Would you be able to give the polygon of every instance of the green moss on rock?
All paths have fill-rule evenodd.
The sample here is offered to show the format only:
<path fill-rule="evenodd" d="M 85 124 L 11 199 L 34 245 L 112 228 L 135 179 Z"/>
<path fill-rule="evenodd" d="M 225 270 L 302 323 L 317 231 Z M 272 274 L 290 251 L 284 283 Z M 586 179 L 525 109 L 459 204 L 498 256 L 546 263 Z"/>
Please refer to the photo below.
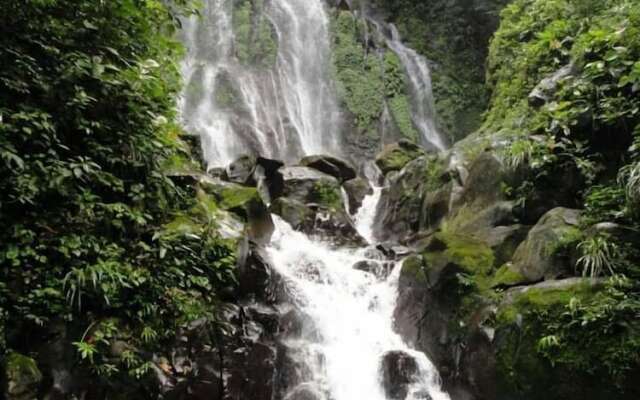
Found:
<path fill-rule="evenodd" d="M 410 162 L 425 154 L 421 148 L 414 144 L 408 141 L 399 141 L 401 142 L 386 146 L 382 152 L 376 157 L 376 163 L 384 175 L 392 171 L 398 171 L 405 167 Z"/>

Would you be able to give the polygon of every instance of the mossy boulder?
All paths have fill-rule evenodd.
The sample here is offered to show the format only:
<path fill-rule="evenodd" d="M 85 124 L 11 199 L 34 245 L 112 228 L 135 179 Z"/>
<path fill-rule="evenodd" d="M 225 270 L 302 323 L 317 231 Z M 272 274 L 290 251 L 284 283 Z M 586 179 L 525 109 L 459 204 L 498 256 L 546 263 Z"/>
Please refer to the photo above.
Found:
<path fill-rule="evenodd" d="M 495 349 L 497 358 L 496 371 L 499 399 L 509 399 L 513 398 L 535 400 L 548 398 L 559 399 L 606 399 L 606 387 L 594 387 L 594 379 L 585 371 L 567 369 L 560 365 L 553 365 L 539 351 L 539 340 L 544 334 L 544 328 L 536 316 L 540 313 L 560 313 L 575 299 L 585 302 L 603 287 L 603 281 L 581 278 L 570 278 L 562 280 L 544 282 L 531 286 L 514 288 L 507 291 L 496 312 L 496 332 Z M 545 388 L 544 392 L 539 391 L 541 387 Z"/>
<path fill-rule="evenodd" d="M 414 143 L 406 140 L 401 140 L 399 142 L 385 146 L 383 150 L 376 158 L 376 164 L 384 175 L 386 175 L 390 172 L 395 171 L 399 171 L 405 167 L 408 163 L 417 158 L 425 155 L 424 150 Z"/>
<path fill-rule="evenodd" d="M 563 254 L 558 253 L 557 250 L 566 237 L 574 235 L 578 228 L 579 220 L 581 214 L 579 210 L 563 208 L 556 208 L 545 214 L 529 233 L 526 240 L 520 244 L 515 253 L 510 268 L 514 273 L 524 278 L 520 283 L 528 283 L 552 279 L 573 274 L 573 267 Z"/>
<path fill-rule="evenodd" d="M 314 203 L 319 204 L 328 208 L 343 208 L 342 201 L 341 187 L 338 180 L 332 176 L 324 173 L 312 168 L 300 166 L 287 167 L 280 168 L 284 184 L 282 196 L 287 198 L 296 200 L 304 204 Z"/>
<path fill-rule="evenodd" d="M 233 213 L 240 217 L 247 225 L 248 233 L 250 239 L 260 243 L 268 243 L 275 228 L 269 212 L 259 192 L 256 188 L 210 179 L 203 179 L 200 183 L 200 189 L 207 195 L 212 196 L 211 199 L 219 208 Z"/>
<path fill-rule="evenodd" d="M 43 377 L 35 360 L 27 356 L 14 352 L 9 352 L 6 356 L 5 364 L 7 384 L 5 396 L 6 400 L 31 400 L 36 398 L 39 386 L 42 381 Z"/>

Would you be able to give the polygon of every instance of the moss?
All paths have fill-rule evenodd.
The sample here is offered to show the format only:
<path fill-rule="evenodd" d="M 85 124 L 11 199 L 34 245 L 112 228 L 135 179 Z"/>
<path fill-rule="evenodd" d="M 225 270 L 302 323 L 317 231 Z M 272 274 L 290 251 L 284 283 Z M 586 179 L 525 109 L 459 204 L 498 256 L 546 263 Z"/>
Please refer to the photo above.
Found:
<path fill-rule="evenodd" d="M 15 352 L 9 352 L 6 359 L 6 373 L 9 381 L 13 382 L 13 385 L 19 386 L 21 388 L 27 387 L 31 385 L 36 384 L 42 380 L 42 375 L 34 359 Z"/>
<path fill-rule="evenodd" d="M 474 274 L 486 276 L 491 272 L 494 262 L 494 256 L 492 250 L 483 242 L 469 236 L 452 233 L 441 232 L 436 234 L 436 238 L 446 244 L 446 249 L 443 253 L 449 261 L 454 263 L 463 268 L 466 272 Z"/>
<path fill-rule="evenodd" d="M 238 187 L 222 187 L 218 194 L 220 207 L 224 209 L 232 209 L 243 206 L 252 201 L 260 200 L 260 196 L 257 188 L 237 186 Z"/>
<path fill-rule="evenodd" d="M 492 279 L 491 283 L 491 287 L 509 287 L 517 285 L 527 281 L 526 277 L 524 277 L 521 273 L 511 268 L 508 264 L 503 266 L 497 271 Z"/>
<path fill-rule="evenodd" d="M 332 210 L 337 210 L 343 208 L 342 199 L 339 187 L 332 183 L 320 180 L 315 183 L 312 190 L 310 194 L 312 201 L 316 202 Z"/>
<path fill-rule="evenodd" d="M 378 40 L 382 52 L 369 52 L 369 44 L 365 38 L 375 29 L 365 26 L 366 22 L 347 11 L 337 11 L 332 17 L 333 57 L 333 68 L 338 87 L 338 95 L 353 117 L 358 130 L 373 137 L 379 137 L 378 125 L 386 103 L 392 118 L 393 125 L 404 138 L 416 142 L 418 134 L 411 117 L 411 104 L 406 75 L 397 55 L 383 45 L 381 38 L 369 38 L 369 40 Z"/>
<path fill-rule="evenodd" d="M 504 303 L 499 310 L 497 316 L 500 324 L 507 324 L 514 323 L 519 315 L 524 315 L 528 313 L 539 311 L 543 311 L 547 312 L 553 309 L 561 309 L 568 305 L 573 298 L 580 299 L 586 299 L 593 295 L 597 289 L 587 281 L 568 287 L 558 288 L 539 288 L 533 287 L 522 290 L 512 294 L 512 298 Z"/>
<path fill-rule="evenodd" d="M 402 264 L 401 276 L 410 278 L 412 282 L 416 282 L 422 284 L 427 284 L 428 280 L 425 269 L 425 266 L 422 257 L 417 255 L 413 255 L 405 259 Z"/>
<path fill-rule="evenodd" d="M 424 152 L 418 147 L 409 142 L 403 141 L 402 142 L 388 146 L 380 153 L 376 159 L 376 163 L 385 176 L 388 172 L 394 171 L 398 171 L 404 168 L 410 162 L 424 155 Z"/>

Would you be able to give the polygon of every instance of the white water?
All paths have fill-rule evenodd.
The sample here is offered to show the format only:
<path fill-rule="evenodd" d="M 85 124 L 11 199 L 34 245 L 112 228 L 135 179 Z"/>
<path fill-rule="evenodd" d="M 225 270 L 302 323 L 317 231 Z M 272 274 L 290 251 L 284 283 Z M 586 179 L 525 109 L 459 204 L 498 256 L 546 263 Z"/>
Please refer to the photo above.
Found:
<path fill-rule="evenodd" d="M 248 152 L 285 160 L 297 160 L 302 156 L 310 154 L 340 154 L 339 114 L 329 74 L 330 51 L 328 19 L 322 0 L 270 0 L 257 14 L 268 21 L 275 31 L 278 47 L 275 65 L 264 67 L 242 65 L 235 54 L 237 45 L 234 30 L 233 0 L 205 0 L 201 17 L 193 17 L 185 21 L 183 39 L 188 51 L 182 66 L 185 88 L 179 106 L 184 125 L 189 131 L 202 137 L 204 153 L 210 167 L 225 166 L 239 156 Z M 222 79 L 236 94 L 232 106 L 219 104 L 215 97 L 220 93 Z"/>
<path fill-rule="evenodd" d="M 380 368 L 382 356 L 389 351 L 398 350 L 409 354 L 417 361 L 420 371 L 418 379 L 409 390 L 407 400 L 428 398 L 427 393 L 434 400 L 450 399 L 440 388 L 440 380 L 437 371 L 425 355 L 410 348 L 393 329 L 393 316 L 397 295 L 397 285 L 400 269 L 399 263 L 388 277 L 381 278 L 371 273 L 352 268 L 356 262 L 367 259 L 368 249 L 336 249 L 293 230 L 289 225 L 275 215 L 276 231 L 267 250 L 273 266 L 284 279 L 287 291 L 300 315 L 306 315 L 313 327 L 305 329 L 310 333 L 301 339 L 297 338 L 286 343 L 303 355 L 303 361 L 311 372 L 309 379 L 297 388 L 304 387 L 319 394 L 326 393 L 326 398 L 333 400 L 387 400 L 381 382 Z M 376 206 L 368 208 L 379 198 L 378 189 L 363 202 L 365 209 L 358 220 L 359 231 L 363 233 L 372 232 Z"/>

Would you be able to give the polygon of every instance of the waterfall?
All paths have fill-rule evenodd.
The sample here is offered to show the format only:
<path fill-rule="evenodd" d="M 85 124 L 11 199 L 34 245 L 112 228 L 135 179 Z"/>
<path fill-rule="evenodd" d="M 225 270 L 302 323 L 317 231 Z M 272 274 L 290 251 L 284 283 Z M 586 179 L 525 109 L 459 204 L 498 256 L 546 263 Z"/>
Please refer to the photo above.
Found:
<path fill-rule="evenodd" d="M 431 73 L 426 59 L 413 50 L 405 46 L 402 42 L 396 27 L 392 24 L 390 24 L 391 37 L 387 39 L 388 46 L 398 55 L 406 71 L 410 83 L 413 100 L 413 113 L 412 118 L 414 123 L 422 135 L 422 145 L 434 147 L 438 150 L 441 151 L 446 149 L 446 144 L 436 127 L 435 120 L 435 101 L 433 96 L 431 78 Z"/>
<path fill-rule="evenodd" d="M 323 0 L 205 0 L 202 15 L 183 21 L 182 39 L 188 50 L 181 69 L 185 85 L 179 104 L 180 115 L 187 130 L 201 137 L 204 154 L 210 168 L 224 166 L 241 155 L 250 153 L 295 163 L 304 155 L 317 154 L 341 155 L 340 114 L 329 72 L 331 59 L 328 15 Z M 322 240 L 296 231 L 282 219 L 274 215 L 275 231 L 265 250 L 293 311 L 301 326 L 300 331 L 278 338 L 297 373 L 295 379 L 287 379 L 277 400 L 311 399 L 326 400 L 384 400 L 400 398 L 404 400 L 444 400 L 450 398 L 441 390 L 438 372 L 426 355 L 411 348 L 394 330 L 393 316 L 396 304 L 401 262 L 389 259 L 376 248 L 376 215 L 383 188 L 374 184 L 373 193 L 366 196 L 360 209 L 353 218 L 358 231 L 370 244 L 359 248 L 337 248 Z M 402 44 L 395 29 L 391 26 L 391 34 L 386 35 L 387 46 L 398 55 L 406 71 L 414 102 L 413 121 L 421 134 L 423 145 L 442 150 L 445 146 L 435 126 L 429 69 L 425 59 Z M 406 371 L 392 371 L 391 375 L 406 374 L 401 397 L 389 395 L 389 368 L 399 368 L 408 363 Z M 378 171 L 369 162 L 366 172 L 368 180 L 378 182 Z M 290 311 L 283 303 L 282 317 Z"/>
<path fill-rule="evenodd" d="M 380 263 L 380 259 L 373 257 L 370 248 L 354 249 L 336 249 L 294 230 L 285 222 L 275 215 L 276 231 L 267 250 L 273 266 L 286 282 L 287 290 L 300 315 L 307 316 L 307 328 L 301 337 L 283 339 L 309 371 L 306 380 L 293 387 L 289 396 L 301 390 L 310 391 L 318 398 L 337 400 L 388 400 L 381 381 L 382 360 L 386 353 L 397 351 L 407 354 L 416 361 L 418 372 L 408 390 L 406 400 L 430 399 L 443 400 L 450 398 L 440 388 L 440 380 L 437 371 L 425 355 L 410 348 L 393 329 L 393 314 L 395 306 L 400 265 L 394 265 L 391 274 L 378 274 L 353 268 L 359 262 Z"/>
<path fill-rule="evenodd" d="M 202 138 L 204 155 L 210 167 L 224 166 L 242 154 L 252 153 L 288 161 L 298 160 L 304 155 L 325 153 L 340 154 L 340 125 L 338 108 L 329 74 L 330 53 L 329 24 L 323 0 L 286 0 L 256 1 L 249 6 L 247 1 L 206 0 L 200 16 L 194 16 L 184 22 L 182 39 L 188 50 L 181 69 L 186 84 L 178 106 L 186 129 Z M 257 46 L 261 46 L 259 54 L 249 54 Z"/>

